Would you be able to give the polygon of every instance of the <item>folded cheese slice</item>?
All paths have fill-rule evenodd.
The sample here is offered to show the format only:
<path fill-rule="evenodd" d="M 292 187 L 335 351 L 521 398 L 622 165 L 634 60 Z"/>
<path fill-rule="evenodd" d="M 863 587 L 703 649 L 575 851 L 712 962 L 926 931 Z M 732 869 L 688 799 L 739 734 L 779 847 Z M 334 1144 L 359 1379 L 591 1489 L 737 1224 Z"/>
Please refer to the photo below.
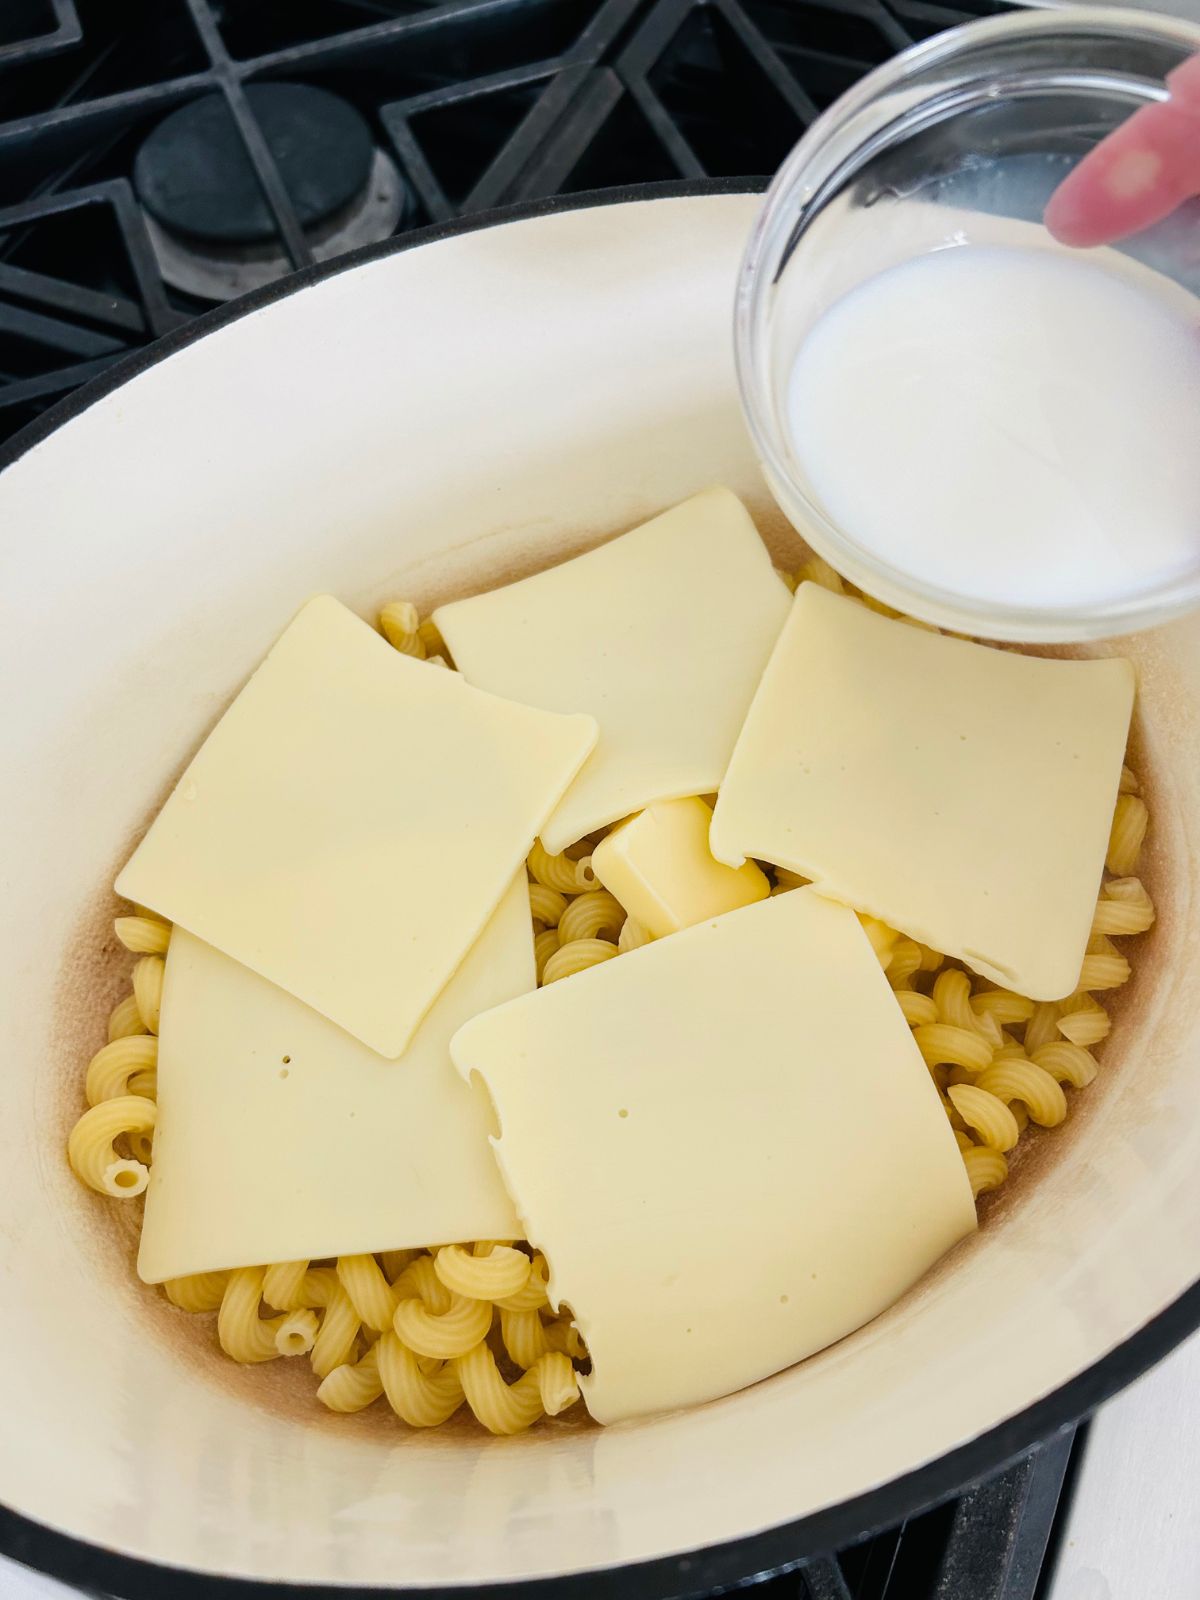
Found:
<path fill-rule="evenodd" d="M 159 1041 L 158 1120 L 141 1243 L 138 1273 L 148 1282 L 209 1270 L 487 1238 L 516 1238 L 521 1232 L 489 1149 L 487 1096 L 455 1074 L 447 1048 L 453 1032 L 469 1017 L 533 988 L 535 975 L 525 873 L 521 873 L 398 1062 L 382 1058 L 277 987 L 180 929 L 174 932 L 167 962 Z"/>
<path fill-rule="evenodd" d="M 475 1018 L 457 1033 L 450 1048 L 460 1072 L 483 1076 L 502 1128 L 495 1152 L 529 1239 L 548 1254 L 553 1302 L 571 1306 L 592 1358 L 592 1374 L 581 1381 L 590 1411 L 602 1423 L 710 1399 L 751 1384 L 844 1336 L 885 1309 L 976 1223 L 971 1188 L 938 1095 L 865 934 L 853 912 L 802 888 L 702 923 Z"/>
<path fill-rule="evenodd" d="M 589 553 L 504 588 L 440 608 L 433 616 L 466 680 L 501 695 L 549 710 L 591 712 L 601 725 L 599 745 L 542 830 L 543 843 L 552 853 L 655 801 L 712 792 L 720 782 L 751 698 L 788 610 L 789 598 L 747 511 L 731 490 L 715 486 Z"/>
<path fill-rule="evenodd" d="M 746 721 L 715 809 L 709 840 L 714 857 L 734 866 L 750 856 L 802 873 L 826 894 L 872 915 L 1007 987 L 1038 1000 L 1058 999 L 1076 988 L 1100 883 L 1135 694 L 1133 667 L 1124 659 L 1066 660 L 1040 658 L 939 635 L 875 614 L 856 601 L 807 582 L 800 589 Z"/>
<path fill-rule="evenodd" d="M 325 595 L 302 608 L 194 758 L 117 882 L 118 893 L 149 907 L 291 993 L 384 1056 L 398 1057 L 495 908 L 546 818 L 595 743 L 597 726 L 588 716 L 562 717 L 501 700 L 396 651 L 349 610 Z"/>

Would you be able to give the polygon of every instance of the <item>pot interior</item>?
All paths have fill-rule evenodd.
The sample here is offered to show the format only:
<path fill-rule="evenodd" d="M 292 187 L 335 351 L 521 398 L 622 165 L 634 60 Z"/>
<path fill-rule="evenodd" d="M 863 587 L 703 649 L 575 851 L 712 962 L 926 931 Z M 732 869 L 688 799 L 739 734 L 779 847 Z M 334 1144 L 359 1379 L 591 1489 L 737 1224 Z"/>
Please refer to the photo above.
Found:
<path fill-rule="evenodd" d="M 1200 998 L 1194 964 L 1200 811 L 1200 622 L 1111 645 L 1135 657 L 1141 682 L 1134 753 L 1153 816 L 1145 876 L 1159 910 L 1102 1052 L 1102 1072 L 1060 1129 L 1030 1139 L 979 1228 L 895 1308 L 838 1346 L 746 1392 L 693 1411 L 605 1429 L 567 1419 L 503 1441 L 466 1426 L 414 1435 L 385 1415 L 343 1419 L 321 1411 L 306 1371 L 237 1368 L 219 1353 L 209 1322 L 177 1313 L 135 1279 L 136 1216 L 81 1189 L 64 1164 L 66 1133 L 81 1108 L 82 1074 L 128 966 L 111 935 L 112 877 L 188 756 L 297 606 L 327 590 L 366 614 L 394 595 L 429 605 L 490 587 L 587 547 L 716 480 L 742 494 L 781 564 L 796 565 L 801 545 L 769 500 L 742 426 L 733 379 L 730 321 L 735 270 L 758 200 L 720 193 L 557 211 L 388 254 L 275 299 L 170 354 L 51 433 L 0 476 L 3 703 L 4 1060 L 0 1106 L 9 1146 L 0 1170 L 0 1396 L 9 1447 L 0 1452 L 0 1502 L 33 1521 L 112 1550 L 206 1573 L 343 1585 L 482 1583 L 638 1562 L 744 1537 L 870 1491 L 993 1429 L 1111 1353 L 1200 1276 Z M 1130 1376 L 1137 1357 L 1126 1353 L 1104 1381 Z"/>

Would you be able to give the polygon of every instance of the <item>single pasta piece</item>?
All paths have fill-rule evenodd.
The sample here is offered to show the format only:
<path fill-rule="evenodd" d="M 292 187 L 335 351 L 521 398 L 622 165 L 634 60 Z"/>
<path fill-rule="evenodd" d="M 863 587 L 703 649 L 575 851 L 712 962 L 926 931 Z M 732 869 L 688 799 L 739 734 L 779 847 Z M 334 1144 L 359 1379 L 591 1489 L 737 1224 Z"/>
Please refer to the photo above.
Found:
<path fill-rule="evenodd" d="M 1075 1088 L 1084 1088 L 1096 1078 L 1099 1069 L 1096 1061 L 1087 1049 L 1064 1039 L 1050 1042 L 1038 1048 L 1032 1058 L 1036 1065 L 1061 1082 L 1065 1081 Z"/>
<path fill-rule="evenodd" d="M 317 1391 L 317 1399 L 329 1409 L 341 1413 L 359 1412 L 375 1402 L 384 1392 L 383 1382 L 379 1372 L 378 1345 L 372 1345 L 357 1363 L 339 1366 L 326 1376 Z"/>
<path fill-rule="evenodd" d="M 393 1411 L 411 1427 L 435 1427 L 448 1419 L 463 1404 L 465 1396 L 455 1363 L 438 1364 L 430 1371 L 425 1371 L 418 1357 L 408 1349 L 393 1331 L 383 1334 L 375 1347 L 379 1374 L 387 1400 Z"/>
<path fill-rule="evenodd" d="M 1119 878 L 1131 876 L 1136 870 L 1149 819 L 1149 813 L 1144 801 L 1135 794 L 1121 793 L 1118 797 L 1113 819 L 1106 861 L 1109 871 Z"/>
<path fill-rule="evenodd" d="M 979 1072 L 992 1061 L 993 1046 L 977 1032 L 939 1022 L 920 1026 L 914 1029 L 914 1037 L 927 1064 L 963 1066 L 974 1072 Z"/>
<path fill-rule="evenodd" d="M 339 1281 L 349 1297 L 359 1320 L 369 1329 L 381 1333 L 391 1327 L 397 1298 L 375 1258 L 370 1253 L 338 1257 L 336 1270 Z"/>
<path fill-rule="evenodd" d="M 970 980 L 965 973 L 957 969 L 947 969 L 939 972 L 932 989 L 932 997 L 937 1007 L 940 1021 L 963 1031 L 982 1034 L 995 1049 L 1000 1045 L 999 1025 L 987 1012 L 979 1013 L 971 1006 Z"/>
<path fill-rule="evenodd" d="M 441 1248 L 434 1259 L 434 1268 L 438 1278 L 451 1292 L 463 1297 L 489 1301 L 507 1299 L 519 1293 L 530 1277 L 531 1261 L 523 1252 L 507 1246 L 494 1246 L 488 1254 L 472 1253 L 457 1244 Z"/>
<path fill-rule="evenodd" d="M 161 1287 L 169 1301 L 179 1309 L 194 1314 L 215 1312 L 220 1308 L 229 1276 L 229 1272 L 216 1271 L 165 1280 Z"/>
<path fill-rule="evenodd" d="M 132 1034 L 111 1041 L 93 1056 L 86 1072 L 85 1094 L 90 1106 L 131 1093 L 130 1084 L 135 1075 L 157 1068 L 158 1039 L 152 1034 Z"/>
<path fill-rule="evenodd" d="M 568 977 L 611 958 L 619 953 L 615 943 L 596 938 L 574 940 L 560 947 L 558 951 L 547 960 L 543 972 L 543 984 L 549 984 L 562 978 Z"/>
<path fill-rule="evenodd" d="M 540 1252 L 535 1254 L 530 1265 L 528 1276 L 522 1287 L 512 1295 L 494 1296 L 494 1302 L 499 1308 L 517 1311 L 537 1310 L 548 1304 L 547 1284 L 548 1278 L 548 1269 L 545 1257 Z"/>
<path fill-rule="evenodd" d="M 1121 774 L 1119 788 L 1119 793 L 1124 794 L 1130 793 L 1137 794 L 1140 789 L 1139 781 L 1128 765 L 1124 765 Z"/>
<path fill-rule="evenodd" d="M 562 893 L 537 881 L 530 883 L 528 892 L 532 917 L 547 927 L 556 927 L 567 907 L 568 902 Z"/>
<path fill-rule="evenodd" d="M 1055 1127 L 1065 1120 L 1067 1113 L 1066 1098 L 1056 1077 L 1035 1062 L 1010 1059 L 992 1065 L 980 1073 L 976 1081 L 978 1088 L 1003 1100 L 1006 1104 L 1014 1100 L 1023 1103 L 1031 1120 L 1040 1126 Z"/>
<path fill-rule="evenodd" d="M 536 1367 L 527 1371 L 511 1385 L 506 1384 L 487 1345 L 480 1343 L 453 1361 L 469 1406 L 479 1422 L 492 1434 L 510 1435 L 525 1431 L 544 1413 L 541 1388 Z"/>
<path fill-rule="evenodd" d="M 960 1129 L 953 1129 L 953 1134 L 959 1149 L 963 1152 L 975 1148 L 974 1142 L 967 1133 Z"/>
<path fill-rule="evenodd" d="M 1111 1030 L 1111 1020 L 1103 1007 L 1097 1006 L 1078 1009 L 1060 1018 L 1056 1026 L 1056 1033 L 1073 1044 L 1089 1049 L 1103 1040 Z"/>
<path fill-rule="evenodd" d="M 156 1069 L 151 1068 L 138 1071 L 129 1078 L 128 1093 L 154 1100 L 157 1098 L 157 1073 Z"/>
<path fill-rule="evenodd" d="M 944 964 L 946 957 L 940 952 L 931 947 L 918 942 L 918 947 L 921 952 L 921 970 L 935 972 Z"/>
<path fill-rule="evenodd" d="M 965 1165 L 974 1197 L 985 1191 L 997 1189 L 1004 1181 L 1008 1173 L 1008 1166 L 1003 1152 L 985 1145 L 976 1145 L 962 1152 Z"/>
<path fill-rule="evenodd" d="M 109 1043 L 122 1038 L 146 1033 L 146 1029 L 137 1006 L 136 997 L 131 993 L 117 1003 L 110 1015 L 107 1030 L 107 1036 Z"/>
<path fill-rule="evenodd" d="M 996 988 L 983 991 L 972 998 L 970 1002 L 971 1008 L 979 1015 L 991 1015 L 1002 1028 L 1026 1022 L 1032 1017 L 1035 1006 L 1033 1001 L 1008 990 Z"/>
<path fill-rule="evenodd" d="M 130 951 L 138 954 L 165 955 L 169 944 L 171 933 L 171 924 L 158 918 L 137 915 L 115 918 L 114 928 L 119 941 Z"/>
<path fill-rule="evenodd" d="M 1125 983 L 1132 974 L 1128 960 L 1119 954 L 1098 953 L 1084 955 L 1078 987 L 1082 991 L 1106 990 L 1117 987 Z"/>
<path fill-rule="evenodd" d="M 886 970 L 889 983 L 896 989 L 910 987 L 913 976 L 921 969 L 922 957 L 921 947 L 914 941 L 906 938 L 900 938 L 895 945 Z"/>
<path fill-rule="evenodd" d="M 590 865 L 590 857 L 585 857 L 583 861 L 576 861 L 564 854 L 550 855 L 539 840 L 534 843 L 528 858 L 528 869 L 535 882 L 566 895 L 572 895 L 597 886 Z M 581 880 L 581 870 L 586 864 L 587 881 Z"/>
<path fill-rule="evenodd" d="M 229 1274 L 218 1315 L 218 1338 L 222 1348 L 233 1360 L 243 1364 L 253 1364 L 275 1359 L 281 1354 L 276 1345 L 276 1335 L 284 1319 L 280 1317 L 265 1319 L 260 1316 L 264 1274 L 263 1267 L 240 1268 Z"/>
<path fill-rule="evenodd" d="M 568 1356 L 564 1353 L 552 1351 L 539 1359 L 534 1369 L 537 1375 L 542 1405 L 547 1415 L 556 1416 L 576 1403 L 580 1397 L 577 1375 Z"/>
<path fill-rule="evenodd" d="M 275 1336 L 276 1348 L 281 1356 L 290 1357 L 305 1355 L 311 1352 L 320 1328 L 320 1321 L 314 1309 L 303 1309 L 287 1313 L 280 1319 Z"/>
<path fill-rule="evenodd" d="M 626 916 L 625 912 L 613 895 L 606 890 L 598 889 L 580 894 L 567 905 L 558 924 L 560 944 L 596 938 L 605 931 L 617 938 Z"/>
<path fill-rule="evenodd" d="M 491 1327 L 493 1311 L 492 1303 L 452 1294 L 450 1308 L 442 1314 L 432 1312 L 418 1299 L 404 1299 L 397 1305 L 394 1317 L 394 1330 L 403 1343 L 417 1355 L 443 1360 L 460 1356 L 484 1339 Z"/>
<path fill-rule="evenodd" d="M 617 943 L 619 953 L 627 953 L 632 950 L 652 942 L 652 936 L 646 928 L 632 918 L 627 916 L 621 927 Z"/>
<path fill-rule="evenodd" d="M 158 1112 L 153 1101 L 143 1097 L 129 1095 L 105 1100 L 92 1107 L 81 1116 L 70 1133 L 68 1144 L 68 1159 L 77 1176 L 99 1193 L 118 1198 L 131 1198 L 143 1192 L 148 1182 L 149 1172 L 144 1161 L 123 1159 L 114 1148 L 114 1140 L 123 1135 L 153 1132 Z"/>
<path fill-rule="evenodd" d="M 308 1302 L 302 1296 L 302 1287 L 309 1268 L 308 1260 L 272 1264 L 265 1269 L 263 1295 L 268 1303 L 280 1310 L 296 1310 L 304 1308 Z"/>
<path fill-rule="evenodd" d="M 938 1019 L 938 1009 L 934 999 L 915 990 L 902 988 L 893 990 L 907 1023 L 913 1028 L 936 1023 Z"/>
<path fill-rule="evenodd" d="M 548 928 L 534 936 L 534 951 L 537 977 L 539 985 L 543 980 L 546 965 L 550 959 L 560 948 L 557 928 Z"/>
<path fill-rule="evenodd" d="M 983 1144 L 1002 1152 L 1010 1150 L 1018 1141 L 1020 1130 L 1014 1114 L 1003 1101 L 974 1085 L 950 1085 L 946 1094 L 967 1126 L 978 1134 Z"/>
<path fill-rule="evenodd" d="M 1093 935 L 1133 935 L 1148 931 L 1155 919 L 1155 910 L 1152 900 L 1139 879 L 1134 877 L 1110 880 L 1103 886 L 1092 924 Z"/>
<path fill-rule="evenodd" d="M 360 1319 L 348 1295 L 339 1282 L 326 1305 L 320 1328 L 310 1354 L 311 1365 L 315 1374 L 323 1380 L 335 1368 L 353 1359 L 361 1324 Z"/>
<path fill-rule="evenodd" d="M 842 578 L 830 564 L 819 556 L 812 554 L 796 571 L 796 586 L 805 581 L 812 581 L 834 593 L 841 594 L 846 592 Z"/>
<path fill-rule="evenodd" d="M 133 969 L 132 984 L 138 1011 L 147 1031 L 152 1034 L 158 1033 L 165 965 L 162 957 L 147 955 L 138 960 Z"/>
<path fill-rule="evenodd" d="M 1024 1035 L 1024 1045 L 1026 1054 L 1032 1057 L 1040 1046 L 1058 1037 L 1058 1021 L 1061 1014 L 1061 1005 L 1057 1002 L 1035 1003 L 1032 1014 L 1026 1025 Z"/>
<path fill-rule="evenodd" d="M 427 653 L 425 643 L 420 634 L 419 614 L 415 606 L 406 601 L 391 601 L 384 606 L 379 615 L 379 628 L 391 645 L 402 653 L 423 660 Z"/>

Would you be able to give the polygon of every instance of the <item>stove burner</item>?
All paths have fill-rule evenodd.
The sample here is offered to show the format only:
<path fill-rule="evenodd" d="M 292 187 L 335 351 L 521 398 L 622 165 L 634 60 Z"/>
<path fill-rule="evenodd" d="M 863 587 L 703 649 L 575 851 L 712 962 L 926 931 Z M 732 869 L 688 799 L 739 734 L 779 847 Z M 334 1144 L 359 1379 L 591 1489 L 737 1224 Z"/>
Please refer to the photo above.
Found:
<path fill-rule="evenodd" d="M 277 228 L 243 141 L 223 94 L 209 94 L 179 109 L 161 121 L 139 149 L 134 166 L 134 184 L 143 205 L 154 218 L 173 232 L 210 243 L 257 244 L 275 240 Z M 369 126 L 353 106 L 319 87 L 288 83 L 249 85 L 245 96 L 265 137 L 303 228 L 322 223 L 358 195 L 369 180 L 373 146 Z"/>
<path fill-rule="evenodd" d="M 134 187 L 143 206 L 148 233 L 164 278 L 175 287 L 205 300 L 224 300 L 285 275 L 292 267 L 246 146 L 223 94 L 208 94 L 166 117 L 141 145 L 133 168 Z M 244 95 L 268 145 L 315 259 L 328 259 L 358 245 L 388 237 L 402 220 L 408 205 L 407 189 L 392 161 L 374 146 L 369 126 L 352 105 L 320 87 L 271 82 L 247 86 Z"/>

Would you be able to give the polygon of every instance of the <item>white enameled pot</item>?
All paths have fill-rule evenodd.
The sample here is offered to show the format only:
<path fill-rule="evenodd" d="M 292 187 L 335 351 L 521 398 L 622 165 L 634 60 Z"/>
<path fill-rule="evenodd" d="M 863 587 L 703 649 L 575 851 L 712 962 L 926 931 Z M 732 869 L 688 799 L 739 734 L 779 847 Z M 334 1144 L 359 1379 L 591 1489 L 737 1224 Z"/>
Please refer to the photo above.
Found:
<path fill-rule="evenodd" d="M 893 1310 L 833 1349 L 740 1395 L 688 1412 L 611 1428 L 552 1424 L 510 1441 L 462 1428 L 414 1436 L 388 1418 L 323 1415 L 302 1372 L 236 1368 L 218 1353 L 208 1325 L 177 1314 L 133 1277 L 134 1216 L 83 1190 L 66 1170 L 63 1145 L 123 967 L 110 936 L 112 875 L 190 752 L 301 601 L 327 589 L 367 614 L 386 596 L 429 602 L 482 589 L 583 548 L 718 479 L 744 495 L 778 556 L 795 561 L 798 541 L 768 498 L 739 414 L 731 352 L 732 288 L 758 199 L 715 184 L 543 204 L 521 215 L 444 227 L 293 278 L 192 326 L 67 402 L 9 447 L 0 483 L 0 779 L 3 1003 L 0 1009 L 0 1549 L 77 1581 L 135 1596 L 211 1595 L 211 1577 L 365 1590 L 493 1586 L 552 1576 L 568 1594 L 673 1596 L 779 1565 L 927 1503 L 1077 1417 L 1152 1362 L 1200 1320 L 1200 993 L 1195 968 L 1200 807 L 1200 624 L 1192 620 L 1125 642 L 1142 678 L 1136 753 L 1154 815 L 1147 873 L 1161 911 L 1092 1084 L 1062 1129 L 1036 1140 L 971 1237 Z"/>

